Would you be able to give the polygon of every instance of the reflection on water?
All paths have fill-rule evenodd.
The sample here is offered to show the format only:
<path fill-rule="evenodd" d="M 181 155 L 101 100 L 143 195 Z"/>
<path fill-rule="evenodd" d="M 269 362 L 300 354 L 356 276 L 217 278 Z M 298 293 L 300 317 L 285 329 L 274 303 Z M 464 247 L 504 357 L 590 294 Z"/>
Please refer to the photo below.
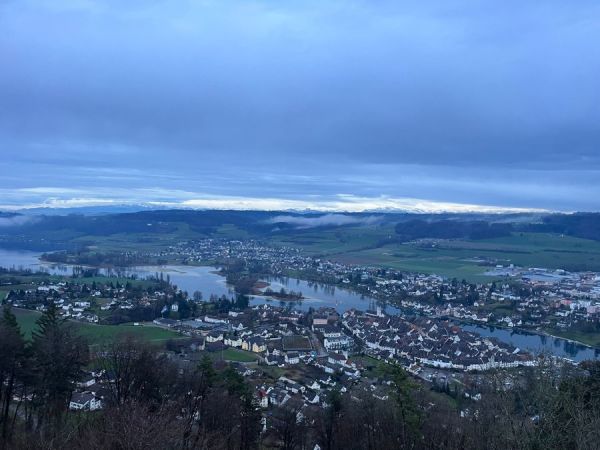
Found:
<path fill-rule="evenodd" d="M 164 276 L 169 275 L 171 282 L 191 295 L 196 291 L 202 292 L 204 300 L 209 299 L 211 295 L 231 297 L 234 293 L 226 283 L 225 278 L 217 274 L 214 267 L 173 266 L 118 269 L 99 269 L 100 273 L 107 275 L 122 276 L 135 275 L 141 279 L 162 272 Z M 292 278 L 275 278 L 267 280 L 274 291 L 282 289 L 300 291 L 305 298 L 301 301 L 291 302 L 293 306 L 303 310 L 324 306 L 336 308 L 341 312 L 351 308 L 367 309 L 378 303 L 374 299 L 334 286 Z M 484 336 L 495 337 L 516 347 L 536 353 L 547 352 L 556 356 L 565 357 L 578 361 L 600 358 L 600 351 L 592 348 L 563 339 L 517 331 L 477 325 L 463 325 L 464 329 Z M 73 274 L 73 266 L 38 262 L 39 253 L 0 250 L 0 267 L 28 268 L 34 270 L 43 270 L 52 274 L 69 275 Z M 261 296 L 253 296 L 251 302 L 255 304 L 270 302 L 277 304 L 290 304 Z M 389 306 L 381 305 L 389 314 L 397 313 L 399 309 Z"/>
<path fill-rule="evenodd" d="M 463 325 L 461 327 L 467 331 L 475 332 L 483 336 L 494 337 L 501 341 L 536 354 L 547 353 L 557 356 L 564 357 L 577 361 L 600 358 L 600 350 L 591 348 L 568 340 L 544 335 L 540 335 L 517 330 L 510 330 L 499 328 L 477 325 Z"/>

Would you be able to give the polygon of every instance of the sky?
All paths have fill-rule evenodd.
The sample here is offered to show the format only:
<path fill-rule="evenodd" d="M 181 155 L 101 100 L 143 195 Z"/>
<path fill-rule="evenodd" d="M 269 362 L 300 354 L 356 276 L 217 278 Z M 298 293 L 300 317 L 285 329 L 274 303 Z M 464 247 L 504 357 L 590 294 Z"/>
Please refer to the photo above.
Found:
<path fill-rule="evenodd" d="M 600 211 L 600 2 L 594 0 L 425 1 L 345 0 L 266 1 L 238 0 L 197 1 L 109 0 L 0 0 L 0 211 L 42 206 L 55 208 L 143 203 L 155 207 L 346 210 L 399 209 L 426 211 L 508 211 L 521 210 Z"/>

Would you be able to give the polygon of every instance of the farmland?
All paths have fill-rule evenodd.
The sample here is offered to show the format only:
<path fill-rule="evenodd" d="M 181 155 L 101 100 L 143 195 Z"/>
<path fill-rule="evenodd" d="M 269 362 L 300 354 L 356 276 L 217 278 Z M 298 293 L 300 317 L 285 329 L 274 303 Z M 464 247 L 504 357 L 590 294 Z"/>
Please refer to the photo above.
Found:
<path fill-rule="evenodd" d="M 430 240 L 422 242 L 384 244 L 361 249 L 334 252 L 324 255 L 344 263 L 387 266 L 397 269 L 416 272 L 433 273 L 449 277 L 464 278 L 471 281 L 489 281 L 490 278 L 483 273 L 496 264 L 563 269 L 575 271 L 589 270 L 600 271 L 600 243 L 596 241 L 550 234 L 515 233 L 508 237 L 483 240 Z M 327 247 L 322 241 L 321 248 Z"/>

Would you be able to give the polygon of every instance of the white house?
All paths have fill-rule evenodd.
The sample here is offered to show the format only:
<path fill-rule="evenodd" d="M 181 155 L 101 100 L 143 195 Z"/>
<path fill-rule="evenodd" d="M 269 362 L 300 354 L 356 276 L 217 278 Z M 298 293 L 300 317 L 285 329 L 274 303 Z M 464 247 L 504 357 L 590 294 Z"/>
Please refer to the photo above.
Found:
<path fill-rule="evenodd" d="M 69 406 L 70 410 L 86 410 L 93 411 L 101 409 L 102 405 L 101 400 L 97 399 L 93 393 L 89 392 L 85 392 L 81 393 L 77 392 L 72 394 L 72 397 Z"/>

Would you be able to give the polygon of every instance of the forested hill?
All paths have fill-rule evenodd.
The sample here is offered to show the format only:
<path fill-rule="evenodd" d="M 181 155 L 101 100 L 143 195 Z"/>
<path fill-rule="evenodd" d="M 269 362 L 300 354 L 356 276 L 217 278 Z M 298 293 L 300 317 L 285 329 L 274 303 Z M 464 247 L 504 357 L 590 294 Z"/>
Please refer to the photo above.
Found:
<path fill-rule="evenodd" d="M 316 229 L 331 229 L 353 227 L 395 227 L 395 238 L 400 241 L 427 238 L 451 239 L 456 238 L 479 239 L 504 236 L 514 232 L 546 232 L 590 239 L 600 240 L 600 214 L 592 213 L 535 215 L 531 214 L 484 215 L 474 214 L 420 214 L 398 213 L 309 213 L 260 211 L 192 210 L 151 210 L 128 213 L 93 215 L 74 214 L 66 215 L 40 215 L 36 216 L 10 213 L 0 213 L 0 246 L 6 248 L 16 248 L 40 250 L 66 249 L 91 243 L 97 238 L 115 235 L 137 235 L 151 240 L 153 236 L 168 236 L 185 239 L 209 237 L 222 237 L 226 228 L 231 238 L 267 238 L 273 235 L 297 234 Z"/>

